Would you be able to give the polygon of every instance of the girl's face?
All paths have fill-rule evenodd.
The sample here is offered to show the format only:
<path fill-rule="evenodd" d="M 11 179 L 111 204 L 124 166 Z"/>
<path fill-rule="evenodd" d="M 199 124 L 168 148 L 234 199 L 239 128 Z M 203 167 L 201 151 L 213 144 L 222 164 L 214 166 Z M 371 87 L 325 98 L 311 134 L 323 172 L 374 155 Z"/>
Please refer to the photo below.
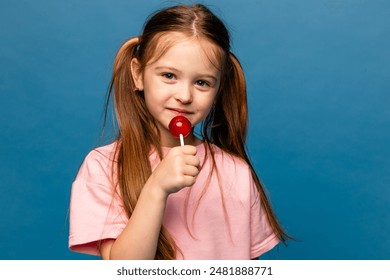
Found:
<path fill-rule="evenodd" d="M 132 68 L 136 86 L 139 90 L 143 90 L 145 99 L 146 105 L 151 114 L 154 118 L 161 133 L 161 144 L 164 146 L 176 146 L 178 140 L 171 135 L 168 128 L 169 123 L 174 116 L 182 115 L 189 119 L 193 126 L 201 122 L 208 114 L 212 107 L 220 85 L 221 73 L 210 60 L 210 56 L 217 47 L 209 41 L 201 39 L 189 39 L 183 35 L 180 35 L 181 39 L 167 50 L 159 59 L 148 64 L 142 73 L 136 74 L 139 67 L 139 62 L 134 58 L 132 62 Z M 194 135 L 190 134 L 185 141 L 186 144 L 198 144 L 199 140 Z"/>

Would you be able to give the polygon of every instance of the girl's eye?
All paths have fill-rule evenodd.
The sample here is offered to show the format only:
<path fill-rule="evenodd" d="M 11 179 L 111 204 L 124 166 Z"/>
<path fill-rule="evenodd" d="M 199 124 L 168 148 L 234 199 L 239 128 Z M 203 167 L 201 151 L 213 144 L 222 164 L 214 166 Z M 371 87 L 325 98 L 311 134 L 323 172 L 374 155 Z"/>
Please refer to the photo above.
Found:
<path fill-rule="evenodd" d="M 209 85 L 206 81 L 202 80 L 198 80 L 197 82 L 196 80 L 196 85 L 203 87 L 209 86 Z"/>
<path fill-rule="evenodd" d="M 175 78 L 175 75 L 171 73 L 164 73 L 161 75 L 167 79 L 171 80 Z"/>

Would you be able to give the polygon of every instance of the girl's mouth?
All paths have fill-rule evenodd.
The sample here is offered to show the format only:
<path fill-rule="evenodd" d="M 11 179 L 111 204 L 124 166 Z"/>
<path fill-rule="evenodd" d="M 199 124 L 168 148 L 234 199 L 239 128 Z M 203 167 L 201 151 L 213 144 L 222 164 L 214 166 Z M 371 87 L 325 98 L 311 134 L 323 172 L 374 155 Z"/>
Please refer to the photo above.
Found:
<path fill-rule="evenodd" d="M 191 114 L 191 112 L 187 110 L 179 108 L 169 108 L 167 109 L 177 115 L 186 115 Z"/>

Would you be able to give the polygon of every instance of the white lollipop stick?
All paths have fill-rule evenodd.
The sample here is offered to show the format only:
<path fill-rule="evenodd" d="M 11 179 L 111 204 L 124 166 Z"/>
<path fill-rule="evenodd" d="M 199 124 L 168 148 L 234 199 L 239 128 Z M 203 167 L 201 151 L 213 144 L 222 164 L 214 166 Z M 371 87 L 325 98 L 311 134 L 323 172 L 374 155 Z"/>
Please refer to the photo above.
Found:
<path fill-rule="evenodd" d="M 183 134 L 180 134 L 180 142 L 181 146 L 184 146 L 184 139 Z"/>

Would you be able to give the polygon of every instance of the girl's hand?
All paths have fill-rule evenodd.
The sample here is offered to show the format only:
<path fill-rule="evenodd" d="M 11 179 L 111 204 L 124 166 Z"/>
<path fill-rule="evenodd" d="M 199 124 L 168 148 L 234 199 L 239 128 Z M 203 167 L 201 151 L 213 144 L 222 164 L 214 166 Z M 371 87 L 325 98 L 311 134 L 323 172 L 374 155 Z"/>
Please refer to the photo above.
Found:
<path fill-rule="evenodd" d="M 199 170 L 200 161 L 198 157 L 196 157 L 196 149 L 194 146 L 186 145 L 172 148 L 155 169 L 148 180 L 148 183 L 155 188 L 159 188 L 166 195 L 177 192 L 183 188 L 191 186 L 195 183 Z"/>

